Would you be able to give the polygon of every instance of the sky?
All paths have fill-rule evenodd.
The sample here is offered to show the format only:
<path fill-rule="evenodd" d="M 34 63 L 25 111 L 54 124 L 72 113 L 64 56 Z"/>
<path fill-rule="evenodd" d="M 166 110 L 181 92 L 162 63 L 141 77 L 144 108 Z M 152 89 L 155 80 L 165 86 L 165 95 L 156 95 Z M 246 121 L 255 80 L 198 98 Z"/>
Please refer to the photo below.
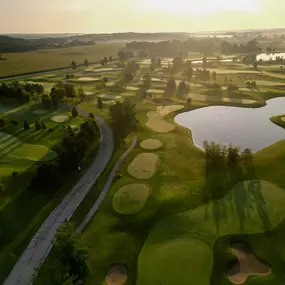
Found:
<path fill-rule="evenodd" d="M 0 34 L 11 33 L 99 33 L 126 32 L 188 32 L 269 28 L 285 28 L 285 19 L 284 15 L 285 5 L 285 0 L 162 0 L 0 0 L 1 4 L 0 9 Z"/>

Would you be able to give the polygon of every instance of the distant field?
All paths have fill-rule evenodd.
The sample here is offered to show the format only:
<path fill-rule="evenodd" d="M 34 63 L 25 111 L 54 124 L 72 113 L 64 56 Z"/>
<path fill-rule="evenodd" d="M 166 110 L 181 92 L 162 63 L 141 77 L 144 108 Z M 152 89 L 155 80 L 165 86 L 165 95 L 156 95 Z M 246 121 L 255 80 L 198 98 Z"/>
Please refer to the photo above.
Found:
<path fill-rule="evenodd" d="M 70 66 L 73 59 L 78 64 L 84 63 L 85 58 L 90 62 L 98 61 L 105 56 L 109 57 L 110 55 L 114 57 L 117 55 L 119 49 L 125 45 L 122 43 L 103 43 L 92 46 L 82 46 L 66 48 L 41 50 L 31 52 L 13 53 L 6 53 L 5 56 L 8 59 L 0 62 L 0 76 L 6 76 L 24 73 L 40 71 L 56 68 L 66 67 Z"/>

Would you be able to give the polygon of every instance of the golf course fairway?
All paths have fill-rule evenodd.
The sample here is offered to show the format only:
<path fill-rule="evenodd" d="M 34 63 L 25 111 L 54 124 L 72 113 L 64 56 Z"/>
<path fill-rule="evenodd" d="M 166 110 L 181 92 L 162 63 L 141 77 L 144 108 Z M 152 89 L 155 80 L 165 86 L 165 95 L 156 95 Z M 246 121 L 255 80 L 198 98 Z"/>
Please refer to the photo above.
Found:
<path fill-rule="evenodd" d="M 272 230 L 278 226 L 285 218 L 284 213 L 285 193 L 283 189 L 269 182 L 258 180 L 247 180 L 239 183 L 223 198 L 200 207 L 193 210 L 172 215 L 166 217 L 157 222 L 152 229 L 140 253 L 138 261 L 137 285 L 142 285 L 146 284 L 151 285 L 161 284 L 166 285 L 172 284 L 189 285 L 210 285 L 213 262 L 213 251 L 214 245 L 218 238 L 229 235 L 252 234 L 263 233 Z M 254 278 L 264 278 L 262 275 Z"/>

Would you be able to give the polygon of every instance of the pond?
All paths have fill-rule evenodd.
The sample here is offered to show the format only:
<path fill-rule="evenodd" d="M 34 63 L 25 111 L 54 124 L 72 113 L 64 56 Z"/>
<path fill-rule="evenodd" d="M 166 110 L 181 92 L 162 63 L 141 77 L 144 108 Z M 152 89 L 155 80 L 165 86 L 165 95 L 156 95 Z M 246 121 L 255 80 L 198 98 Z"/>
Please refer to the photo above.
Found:
<path fill-rule="evenodd" d="M 227 145 L 231 144 L 239 147 L 243 150 L 249 148 L 256 152 L 280 140 L 285 139 L 285 130 L 270 121 L 270 116 L 281 115 L 285 113 L 285 98 L 276 98 L 267 101 L 267 105 L 260 108 L 248 108 L 217 106 L 212 106 L 199 109 L 179 114 L 175 118 L 175 122 L 191 130 L 193 138 L 194 144 L 198 147 L 202 148 L 203 141 L 213 141 L 222 145 Z"/>
<path fill-rule="evenodd" d="M 264 61 L 276 60 L 276 56 L 277 57 L 285 58 L 285 53 L 276 53 L 272 54 L 263 53 L 259 54 L 258 54 L 256 58 L 256 59 L 258 62 L 261 58 L 263 62 Z"/>

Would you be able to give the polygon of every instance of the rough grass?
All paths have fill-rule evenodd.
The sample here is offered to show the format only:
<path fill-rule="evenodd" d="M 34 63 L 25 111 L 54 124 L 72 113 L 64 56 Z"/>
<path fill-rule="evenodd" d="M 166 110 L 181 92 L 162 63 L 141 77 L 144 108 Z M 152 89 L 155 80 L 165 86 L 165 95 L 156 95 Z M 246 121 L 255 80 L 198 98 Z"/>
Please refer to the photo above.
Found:
<path fill-rule="evenodd" d="M 1 63 L 0 76 L 8 76 L 13 74 L 17 74 L 30 72 L 43 71 L 49 69 L 66 67 L 70 67 L 71 63 L 73 60 L 79 64 L 83 64 L 85 59 L 88 59 L 89 62 L 99 61 L 105 56 L 110 56 L 117 57 L 118 50 L 125 46 L 123 43 L 103 43 L 90 46 L 82 46 L 66 48 L 41 50 L 29 52 L 17 53 L 9 53 L 5 54 L 6 60 Z"/>
<path fill-rule="evenodd" d="M 155 150 L 160 148 L 164 145 L 163 144 L 160 140 L 154 139 L 148 139 L 143 141 L 142 141 L 140 145 L 143 148 L 149 150 Z"/>
<path fill-rule="evenodd" d="M 158 161 L 158 156 L 157 154 L 149 153 L 141 153 L 136 157 L 128 167 L 128 173 L 132 176 L 138 179 L 147 179 L 151 178 L 154 174 L 156 170 L 156 165 Z"/>
<path fill-rule="evenodd" d="M 158 222 L 153 228 L 139 256 L 138 263 L 138 280 L 137 285 L 147 284 L 151 285 L 158 284 L 176 284 L 178 279 L 180 284 L 189 284 L 189 279 L 191 275 L 191 284 L 196 285 L 204 284 L 206 285 L 210 284 L 213 263 L 212 256 L 212 249 L 216 241 L 219 237 L 237 234 L 252 234 L 263 233 L 274 229 L 282 222 L 285 217 L 285 213 L 282 206 L 285 202 L 285 190 L 275 185 L 266 181 L 254 180 L 250 180 L 238 184 L 222 199 L 190 211 L 168 216 Z"/>
<path fill-rule="evenodd" d="M 138 212 L 143 209 L 149 195 L 149 188 L 146 186 L 142 184 L 130 184 L 125 186 L 124 186 L 117 191 L 113 198 L 113 207 L 116 212 L 120 214 L 127 215 L 133 214 Z"/>

